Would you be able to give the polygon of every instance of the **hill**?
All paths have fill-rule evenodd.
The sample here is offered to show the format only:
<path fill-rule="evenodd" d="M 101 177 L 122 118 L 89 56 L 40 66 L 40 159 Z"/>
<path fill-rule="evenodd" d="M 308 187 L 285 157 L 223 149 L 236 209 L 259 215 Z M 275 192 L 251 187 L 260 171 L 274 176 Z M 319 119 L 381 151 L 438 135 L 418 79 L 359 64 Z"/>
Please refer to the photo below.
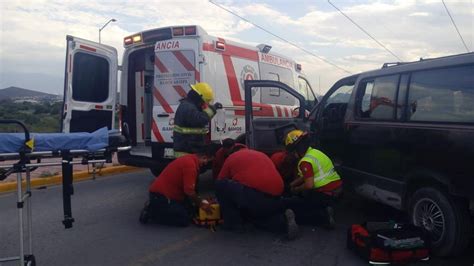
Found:
<path fill-rule="evenodd" d="M 11 86 L 11 87 L 0 89 L 0 100 L 8 99 L 29 98 L 57 98 L 57 96 L 55 95 L 41 92 L 22 88 Z"/>

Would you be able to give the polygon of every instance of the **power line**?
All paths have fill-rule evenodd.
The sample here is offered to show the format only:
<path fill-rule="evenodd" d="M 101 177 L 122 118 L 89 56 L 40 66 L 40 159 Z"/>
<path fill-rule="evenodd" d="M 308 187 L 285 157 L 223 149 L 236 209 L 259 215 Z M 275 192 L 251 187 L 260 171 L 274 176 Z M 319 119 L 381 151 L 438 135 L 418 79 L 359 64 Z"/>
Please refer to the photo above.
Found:
<path fill-rule="evenodd" d="M 457 26 L 455 22 L 446 5 L 444 1 L 445 0 L 442 0 L 443 6 L 444 4 L 445 9 L 451 20 L 464 46 L 468 53 L 469 51 L 470 53 L 470 51 L 467 46 Z"/>
<path fill-rule="evenodd" d="M 350 21 L 368 36 L 372 39 L 378 44 L 382 47 L 388 52 L 395 57 L 400 61 L 404 61 L 401 59 L 384 45 L 380 42 L 374 37 L 364 29 L 347 15 L 336 6 L 328 0 L 328 3 L 334 7 L 337 10 Z"/>
<path fill-rule="evenodd" d="M 353 74 L 351 72 L 320 56 L 296 44 L 276 34 L 271 32 L 268 30 L 245 18 L 226 8 L 216 3 L 211 0 L 209 0 L 209 2 L 220 8 L 233 15 L 256 27 L 273 36 L 309 54 L 328 64 L 333 66 L 349 74 Z"/>

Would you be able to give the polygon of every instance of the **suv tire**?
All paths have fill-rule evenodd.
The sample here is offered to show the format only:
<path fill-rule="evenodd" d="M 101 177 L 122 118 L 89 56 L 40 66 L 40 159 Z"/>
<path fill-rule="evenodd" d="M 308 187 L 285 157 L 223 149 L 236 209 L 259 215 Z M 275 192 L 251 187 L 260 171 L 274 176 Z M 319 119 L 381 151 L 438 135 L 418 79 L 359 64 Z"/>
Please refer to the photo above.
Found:
<path fill-rule="evenodd" d="M 412 223 L 427 230 L 432 237 L 432 249 L 434 254 L 440 256 L 454 256 L 464 251 L 468 244 L 470 239 L 470 218 L 468 209 L 463 202 L 452 198 L 436 188 L 430 187 L 417 189 L 410 200 L 409 208 L 410 218 Z"/>

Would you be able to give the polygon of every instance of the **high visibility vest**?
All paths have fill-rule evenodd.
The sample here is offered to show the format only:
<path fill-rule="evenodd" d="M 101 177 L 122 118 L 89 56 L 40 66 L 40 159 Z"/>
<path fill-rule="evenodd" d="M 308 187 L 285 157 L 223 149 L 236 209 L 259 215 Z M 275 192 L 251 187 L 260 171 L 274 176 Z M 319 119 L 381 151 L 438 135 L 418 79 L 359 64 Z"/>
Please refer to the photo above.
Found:
<path fill-rule="evenodd" d="M 300 169 L 300 164 L 303 162 L 307 162 L 311 164 L 314 175 L 313 180 L 314 184 L 314 188 L 319 188 L 324 186 L 334 181 L 340 180 L 340 177 L 335 170 L 331 160 L 325 154 L 318 150 L 311 147 L 309 147 L 306 153 L 303 157 L 298 163 L 298 172 L 299 176 L 304 176 Z"/>
<path fill-rule="evenodd" d="M 204 135 L 208 133 L 209 132 L 209 128 L 208 127 L 200 128 L 195 128 L 183 127 L 176 125 L 174 125 L 173 129 L 174 131 L 182 134 L 201 135 L 201 134 Z"/>

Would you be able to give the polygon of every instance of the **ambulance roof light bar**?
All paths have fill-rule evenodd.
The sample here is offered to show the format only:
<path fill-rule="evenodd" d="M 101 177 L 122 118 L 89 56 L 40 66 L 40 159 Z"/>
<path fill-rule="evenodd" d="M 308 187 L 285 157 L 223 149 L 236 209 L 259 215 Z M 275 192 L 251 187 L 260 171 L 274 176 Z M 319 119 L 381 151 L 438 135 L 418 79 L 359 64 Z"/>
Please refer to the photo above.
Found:
<path fill-rule="evenodd" d="M 173 36 L 184 36 L 184 35 L 188 36 L 192 36 L 197 34 L 197 30 L 196 26 L 185 26 L 183 27 L 173 27 L 172 30 Z"/>
<path fill-rule="evenodd" d="M 140 34 L 134 34 L 136 35 L 129 36 L 124 38 L 124 45 L 125 47 L 129 46 L 133 44 L 140 43 L 142 42 L 142 35 Z"/>
<path fill-rule="evenodd" d="M 264 53 L 268 53 L 271 50 L 272 46 L 265 44 L 260 44 L 256 46 L 258 47 L 257 48 L 261 51 L 260 52 Z"/>

